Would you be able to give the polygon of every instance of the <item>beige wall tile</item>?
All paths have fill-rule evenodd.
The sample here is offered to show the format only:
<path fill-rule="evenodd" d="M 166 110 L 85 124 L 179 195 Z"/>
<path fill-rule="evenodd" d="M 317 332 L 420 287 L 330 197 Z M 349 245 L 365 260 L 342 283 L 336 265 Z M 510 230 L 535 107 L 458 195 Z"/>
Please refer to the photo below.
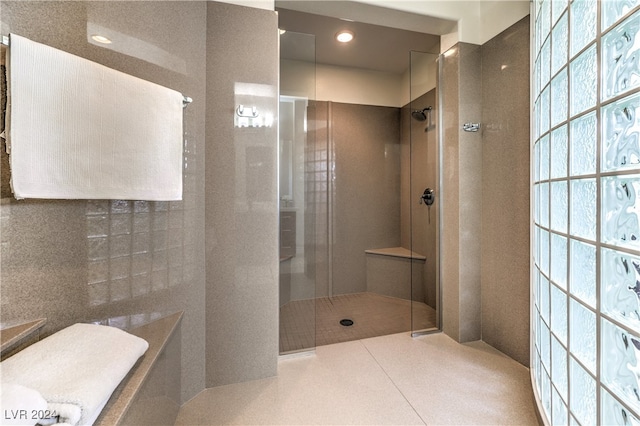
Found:
<path fill-rule="evenodd" d="M 12 32 L 146 80 L 180 91 L 195 100 L 185 111 L 185 161 L 184 198 L 182 202 L 166 202 L 87 200 L 67 201 L 30 200 L 17 201 L 4 191 L 0 207 L 2 244 L 0 283 L 2 324 L 47 317 L 47 323 L 41 332 L 45 336 L 76 322 L 99 322 L 123 328 L 131 328 L 183 309 L 181 356 L 173 353 L 181 367 L 181 377 L 172 385 L 180 389 L 177 404 L 189 399 L 204 387 L 204 239 L 201 231 L 204 227 L 204 122 L 206 6 L 205 2 L 9 2 L 1 3 L 3 33 Z M 185 64 L 184 72 L 177 72 L 169 66 L 150 62 L 144 51 L 126 55 L 87 42 L 87 27 L 93 23 L 155 46 Z M 3 189 L 9 175 L 3 170 Z M 165 237 L 171 229 L 171 240 Z"/>

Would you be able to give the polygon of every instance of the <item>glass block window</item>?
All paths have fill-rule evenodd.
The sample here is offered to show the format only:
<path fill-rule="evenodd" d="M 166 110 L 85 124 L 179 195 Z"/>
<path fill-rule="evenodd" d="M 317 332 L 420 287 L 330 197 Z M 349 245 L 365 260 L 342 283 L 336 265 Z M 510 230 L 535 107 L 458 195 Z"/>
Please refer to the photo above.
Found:
<path fill-rule="evenodd" d="M 567 73 L 566 69 L 563 69 L 557 76 L 553 78 L 551 85 L 551 126 L 554 126 L 566 120 L 568 102 Z"/>
<path fill-rule="evenodd" d="M 626 15 L 637 6 L 640 4 L 640 0 L 618 0 L 616 1 L 604 1 L 602 7 L 602 30 L 605 30 L 619 21 L 622 17 Z"/>
<path fill-rule="evenodd" d="M 640 86 L 640 63 L 637 56 L 640 51 L 640 17 L 638 12 L 628 18 L 618 26 L 607 33 L 602 39 L 602 69 L 603 99 L 608 99 L 629 91 Z"/>
<path fill-rule="evenodd" d="M 560 235 L 553 233 L 551 235 L 551 280 L 563 289 L 566 290 L 567 286 L 567 239 Z"/>
<path fill-rule="evenodd" d="M 602 109 L 601 125 L 602 131 L 602 150 L 601 157 L 603 171 L 631 170 L 640 168 L 640 139 L 636 130 L 640 125 L 640 94 L 636 94 L 605 105 Z"/>
<path fill-rule="evenodd" d="M 597 119 L 595 111 L 575 119 L 571 121 L 570 127 L 571 137 L 571 147 L 572 153 L 570 165 L 571 173 L 574 176 L 586 174 L 593 174 L 596 170 L 596 147 Z"/>
<path fill-rule="evenodd" d="M 532 101 L 531 190 L 532 194 L 531 349 L 532 377 L 539 408 L 549 424 L 593 425 L 627 424 L 640 426 L 640 0 L 536 0 L 532 8 Z"/>
<path fill-rule="evenodd" d="M 575 115 L 580 113 L 595 106 L 597 98 L 597 63 L 595 44 L 570 62 L 571 86 L 575 89 L 571 91 L 570 98 L 570 104 L 571 114 Z M 591 3 L 592 0 L 585 0 Z"/>
<path fill-rule="evenodd" d="M 554 74 L 567 64 L 568 44 L 568 20 L 567 13 L 564 13 L 561 19 L 555 26 L 553 30 L 552 37 L 555 48 L 552 52 L 552 73 Z M 555 5 L 561 2 L 554 2 Z"/>
<path fill-rule="evenodd" d="M 551 164 L 550 168 L 551 178 L 561 178 L 567 176 L 568 166 L 568 132 L 567 125 L 564 125 L 551 132 Z M 537 176 L 534 179 L 539 180 Z"/>

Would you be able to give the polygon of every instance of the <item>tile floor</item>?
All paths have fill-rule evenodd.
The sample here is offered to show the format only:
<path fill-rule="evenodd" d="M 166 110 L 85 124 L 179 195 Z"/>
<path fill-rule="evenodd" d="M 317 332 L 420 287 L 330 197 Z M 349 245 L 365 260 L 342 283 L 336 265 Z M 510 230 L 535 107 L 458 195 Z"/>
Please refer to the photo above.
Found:
<path fill-rule="evenodd" d="M 349 424 L 388 425 L 537 425 L 528 369 L 482 342 L 459 344 L 442 333 L 412 338 L 406 333 L 397 334 L 318 347 L 313 355 L 281 358 L 277 377 L 207 389 L 182 407 L 175 425 L 209 425 L 230 424 L 253 425 L 345 425 Z"/>
<path fill-rule="evenodd" d="M 414 330 L 432 329 L 436 327 L 436 313 L 434 309 L 423 303 L 400 299 L 366 292 L 290 302 L 280 308 L 280 353 L 294 352 L 306 348 L 402 332 Z M 353 319 L 354 325 L 347 327 L 341 326 L 339 321 L 345 318 Z"/>

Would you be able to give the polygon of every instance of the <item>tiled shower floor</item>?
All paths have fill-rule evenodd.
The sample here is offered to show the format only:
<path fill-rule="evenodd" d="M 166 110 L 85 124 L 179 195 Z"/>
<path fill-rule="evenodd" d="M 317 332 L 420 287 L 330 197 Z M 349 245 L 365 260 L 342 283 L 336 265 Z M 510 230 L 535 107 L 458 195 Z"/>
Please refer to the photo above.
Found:
<path fill-rule="evenodd" d="M 413 302 L 413 308 L 409 300 L 394 298 L 371 293 L 356 293 L 351 294 L 290 302 L 280 308 L 280 353 L 284 353 L 336 343 L 410 331 L 411 327 L 411 309 L 414 314 L 414 329 L 419 330 L 436 327 L 436 311 L 425 303 Z M 345 318 L 353 319 L 354 323 L 351 327 L 343 327 L 338 321 Z"/>

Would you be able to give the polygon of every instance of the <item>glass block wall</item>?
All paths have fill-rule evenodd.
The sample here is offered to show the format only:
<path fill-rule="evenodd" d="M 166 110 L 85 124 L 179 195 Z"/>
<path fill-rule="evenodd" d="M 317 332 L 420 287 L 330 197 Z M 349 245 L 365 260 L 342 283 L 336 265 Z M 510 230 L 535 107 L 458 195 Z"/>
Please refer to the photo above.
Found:
<path fill-rule="evenodd" d="M 533 235 L 532 292 L 532 384 L 544 415 L 551 424 L 640 424 L 640 0 L 536 0 L 533 5 L 532 156 Z"/>

